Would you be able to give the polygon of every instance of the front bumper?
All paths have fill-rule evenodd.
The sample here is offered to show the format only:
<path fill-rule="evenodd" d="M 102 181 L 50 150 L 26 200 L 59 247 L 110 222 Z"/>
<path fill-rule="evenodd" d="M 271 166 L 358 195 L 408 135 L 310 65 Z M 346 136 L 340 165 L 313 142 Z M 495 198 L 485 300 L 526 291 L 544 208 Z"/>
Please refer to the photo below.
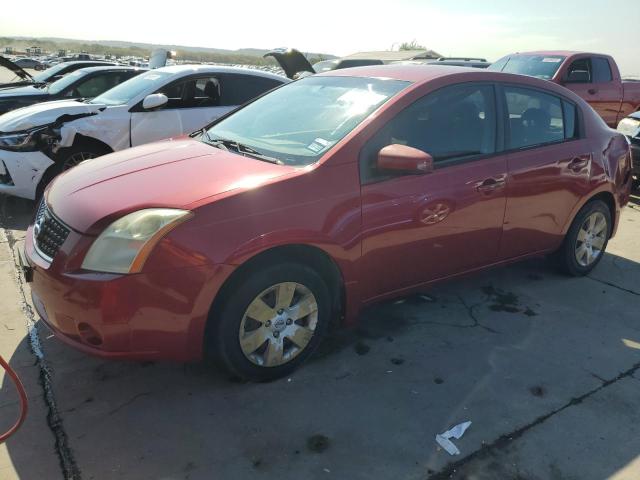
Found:
<path fill-rule="evenodd" d="M 35 251 L 31 226 L 25 238 L 25 272 L 32 272 L 31 290 L 34 307 L 41 319 L 62 341 L 84 352 L 101 357 L 122 359 L 194 361 L 202 358 L 204 332 L 210 308 L 216 293 L 234 267 L 224 265 L 206 265 L 171 268 L 159 271 L 129 275 L 102 274 L 80 270 L 67 272 L 62 267 L 74 253 L 68 245 L 78 244 L 87 239 L 73 231 L 51 264 Z"/>
<path fill-rule="evenodd" d="M 11 195 L 33 200 L 35 198 L 38 185 L 45 171 L 55 162 L 41 151 L 29 152 L 16 152 L 4 150 L 0 150 L 0 193 Z"/>

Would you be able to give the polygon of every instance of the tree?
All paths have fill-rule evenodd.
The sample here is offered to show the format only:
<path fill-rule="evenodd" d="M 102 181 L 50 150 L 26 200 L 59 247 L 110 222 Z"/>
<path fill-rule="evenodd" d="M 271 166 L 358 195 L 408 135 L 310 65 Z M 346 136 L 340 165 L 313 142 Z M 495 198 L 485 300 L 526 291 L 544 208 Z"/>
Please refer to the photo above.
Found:
<path fill-rule="evenodd" d="M 427 50 L 426 46 L 417 43 L 415 39 L 410 42 L 404 42 L 400 44 L 399 49 L 400 51 L 409 50 Z"/>

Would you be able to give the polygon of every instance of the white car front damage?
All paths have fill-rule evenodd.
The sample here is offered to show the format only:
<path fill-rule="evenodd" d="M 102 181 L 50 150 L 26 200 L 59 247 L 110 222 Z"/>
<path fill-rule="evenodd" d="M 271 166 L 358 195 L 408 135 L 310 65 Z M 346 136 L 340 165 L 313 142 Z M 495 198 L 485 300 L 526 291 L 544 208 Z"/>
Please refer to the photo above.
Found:
<path fill-rule="evenodd" d="M 12 111 L 0 116 L 0 192 L 29 199 L 35 199 L 38 186 L 45 172 L 55 161 L 55 154 L 60 148 L 72 145 L 78 130 L 70 123 L 81 118 L 93 116 L 105 108 L 103 105 L 96 105 L 67 100 L 47 102 Z"/>

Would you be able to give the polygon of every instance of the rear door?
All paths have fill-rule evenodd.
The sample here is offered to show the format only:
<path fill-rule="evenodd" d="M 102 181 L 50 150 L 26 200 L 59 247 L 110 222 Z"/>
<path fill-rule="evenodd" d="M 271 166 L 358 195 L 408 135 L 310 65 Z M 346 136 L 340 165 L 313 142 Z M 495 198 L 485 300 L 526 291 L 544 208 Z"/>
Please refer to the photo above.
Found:
<path fill-rule="evenodd" d="M 364 296 L 369 299 L 431 280 L 489 264 L 495 261 L 498 253 L 505 207 L 506 156 L 499 152 L 494 85 L 481 83 L 454 85 L 429 94 L 405 109 L 386 125 L 366 144 L 360 155 L 363 236 L 362 241 L 362 275 Z M 377 168 L 376 161 L 379 150 L 388 144 L 405 144 L 429 153 L 434 157 L 435 169 L 433 173 L 421 175 L 390 175 Z"/>
<path fill-rule="evenodd" d="M 561 232 L 573 208 L 588 189 L 592 158 L 588 142 L 581 134 L 577 108 L 573 103 L 547 91 L 517 86 L 505 85 L 502 89 L 503 101 L 506 111 L 504 117 L 508 119 L 505 126 L 508 157 L 507 202 L 500 253 L 501 260 L 536 252 L 546 251 L 558 247 L 562 239 Z"/>
<path fill-rule="evenodd" d="M 564 86 L 568 88 L 586 100 L 610 127 L 616 127 L 623 94 L 621 80 L 615 78 L 608 58 L 597 56 L 586 56 L 576 59 L 569 65 Z"/>

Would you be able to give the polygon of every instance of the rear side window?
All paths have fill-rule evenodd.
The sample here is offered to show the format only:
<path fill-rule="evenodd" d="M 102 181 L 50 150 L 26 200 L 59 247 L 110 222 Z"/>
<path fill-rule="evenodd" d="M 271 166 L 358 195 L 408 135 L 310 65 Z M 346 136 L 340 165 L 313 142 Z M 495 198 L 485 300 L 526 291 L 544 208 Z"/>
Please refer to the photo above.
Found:
<path fill-rule="evenodd" d="M 577 121 L 577 111 L 575 105 L 572 104 L 566 101 L 562 101 L 563 106 L 564 128 L 564 133 L 565 139 L 571 139 L 578 138 Z"/>
<path fill-rule="evenodd" d="M 496 146 L 496 121 L 494 88 L 490 85 L 464 84 L 443 88 L 418 100 L 400 113 L 376 134 L 367 144 L 361 153 L 360 161 L 361 183 L 370 183 L 388 178 L 388 172 L 380 172 L 377 168 L 377 156 L 380 149 L 391 144 L 403 144 L 419 149 L 432 155 L 436 166 L 448 160 L 466 160 L 481 155 L 494 153 Z"/>
<path fill-rule="evenodd" d="M 517 87 L 504 87 L 508 116 L 508 123 L 509 129 L 507 143 L 509 149 L 515 149 L 558 142 L 577 137 L 576 106 L 553 95 L 530 89 Z"/>
<path fill-rule="evenodd" d="M 612 74 L 609 62 L 606 58 L 598 57 L 592 57 L 593 81 L 595 83 L 603 83 L 612 81 Z"/>
<path fill-rule="evenodd" d="M 222 77 L 223 87 L 221 97 L 221 105 L 226 106 L 236 106 L 241 105 L 268 91 L 281 85 L 283 83 L 273 79 L 255 76 L 245 75 L 225 75 Z"/>

